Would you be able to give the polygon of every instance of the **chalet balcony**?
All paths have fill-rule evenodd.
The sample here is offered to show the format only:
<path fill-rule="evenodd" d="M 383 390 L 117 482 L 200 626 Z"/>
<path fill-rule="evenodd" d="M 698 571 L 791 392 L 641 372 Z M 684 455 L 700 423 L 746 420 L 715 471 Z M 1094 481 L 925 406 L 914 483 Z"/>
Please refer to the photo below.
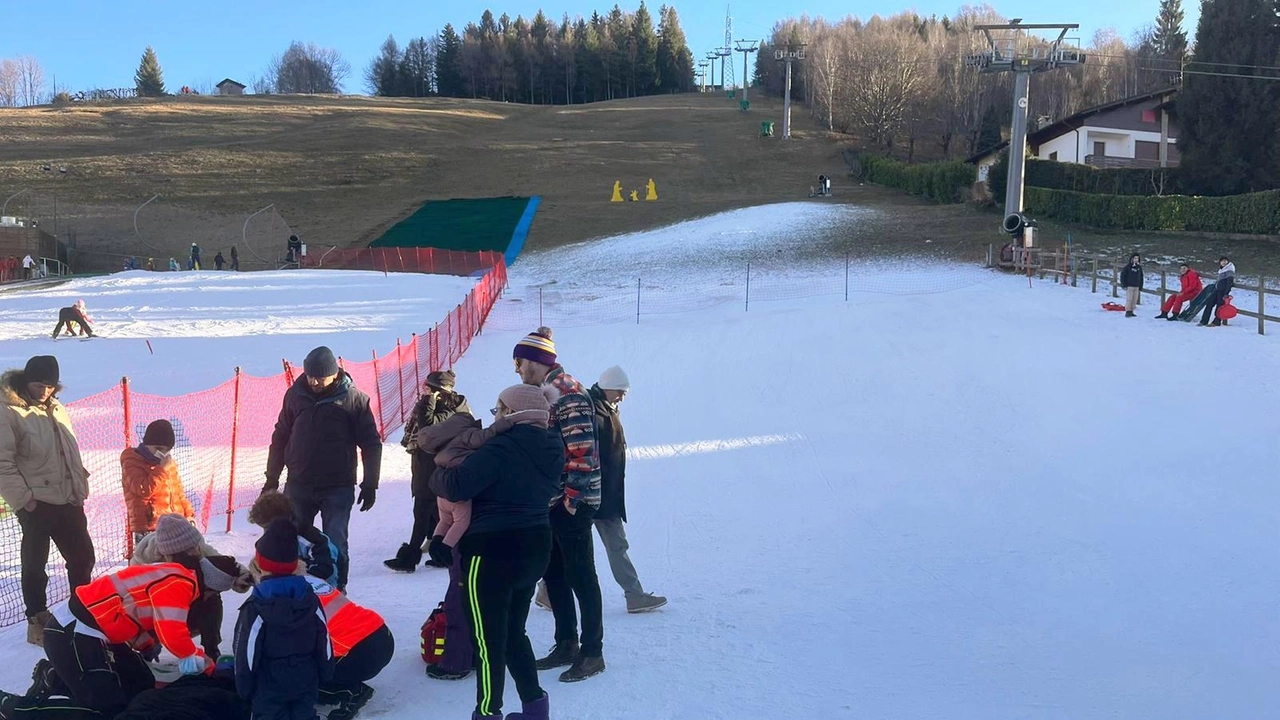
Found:
<path fill-rule="evenodd" d="M 1125 158 L 1121 157 L 1098 155 L 1085 155 L 1085 164 L 1101 169 L 1115 169 L 1119 168 L 1132 169 L 1159 169 L 1161 165 L 1158 159 Z M 1178 167 L 1180 160 L 1170 156 L 1167 164 L 1169 168 Z"/>

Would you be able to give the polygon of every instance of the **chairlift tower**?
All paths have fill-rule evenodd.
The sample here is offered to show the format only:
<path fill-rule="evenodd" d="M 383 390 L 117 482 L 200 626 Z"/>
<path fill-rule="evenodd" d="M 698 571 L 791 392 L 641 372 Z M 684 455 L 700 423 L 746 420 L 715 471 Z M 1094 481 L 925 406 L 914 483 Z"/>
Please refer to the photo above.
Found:
<path fill-rule="evenodd" d="M 733 50 L 728 45 L 716 49 L 717 56 L 720 60 L 721 78 L 721 83 L 725 91 L 729 90 L 731 86 L 731 79 L 733 72 L 732 62 L 728 62 L 728 69 L 726 70 L 725 59 L 731 57 Z"/>
<path fill-rule="evenodd" d="M 722 47 L 723 57 L 731 58 L 732 53 L 734 50 L 734 42 L 732 38 L 732 26 L 731 7 L 726 4 L 725 39 L 724 46 Z M 734 77 L 734 72 L 731 59 L 726 70 L 722 60 L 722 84 L 724 84 L 726 91 L 732 88 L 735 84 Z"/>
<path fill-rule="evenodd" d="M 735 42 L 735 51 L 743 53 L 744 57 L 744 69 L 742 87 L 742 99 L 744 102 L 748 100 L 748 88 L 749 84 L 748 80 L 749 76 L 748 71 L 748 55 L 757 52 L 759 43 L 757 40 L 748 40 L 740 39 Z"/>
<path fill-rule="evenodd" d="M 806 57 L 805 50 L 806 44 L 802 43 L 795 44 L 789 43 L 784 48 L 775 50 L 775 61 L 785 62 L 785 85 L 784 108 L 782 132 L 781 139 L 790 139 L 791 135 L 790 129 L 791 107 L 792 65 L 793 61 L 803 61 Z"/>
<path fill-rule="evenodd" d="M 701 78 L 701 91 L 706 94 L 707 90 L 707 70 L 708 62 L 705 59 L 697 64 L 698 72 Z"/>
<path fill-rule="evenodd" d="M 711 79 L 710 86 L 711 91 L 714 92 L 716 87 L 715 82 L 715 62 L 719 57 L 718 51 L 713 51 L 708 53 L 705 57 L 709 70 Z"/>
<path fill-rule="evenodd" d="M 1063 45 L 1068 31 L 1079 29 L 1079 24 L 1023 24 L 1019 17 L 1006 24 L 978 25 L 974 29 L 983 32 L 991 48 L 989 52 L 968 56 L 964 63 L 985 73 L 1012 72 L 1016 76 L 1013 100 L 1008 178 L 1005 202 L 1004 230 L 1015 237 L 1023 238 L 1026 227 L 1035 227 L 1023 215 L 1024 181 L 1028 124 L 1030 78 L 1033 74 L 1084 64 L 1086 56 L 1078 47 Z M 1055 31 L 1059 31 L 1056 40 L 1046 41 L 1029 35 L 1027 31 Z M 1024 245 L 1032 245 L 1028 236 Z"/>

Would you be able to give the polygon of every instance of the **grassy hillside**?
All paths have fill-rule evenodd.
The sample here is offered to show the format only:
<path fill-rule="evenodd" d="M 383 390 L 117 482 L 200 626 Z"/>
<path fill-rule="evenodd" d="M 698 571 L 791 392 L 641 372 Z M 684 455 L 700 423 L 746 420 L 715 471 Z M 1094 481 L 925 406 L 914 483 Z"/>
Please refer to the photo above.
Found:
<path fill-rule="evenodd" d="M 0 200 L 29 189 L 10 203 L 8 214 L 29 214 L 52 228 L 56 212 L 59 237 L 74 237 L 81 259 L 91 266 L 116 267 L 120 259 L 110 253 L 184 256 L 191 241 L 200 242 L 208 257 L 237 243 L 245 266 L 261 266 L 280 255 L 290 227 L 314 247 L 365 244 L 429 199 L 540 194 L 545 199 L 531 233 L 529 247 L 542 247 L 652 227 L 731 208 L 803 197 L 819 172 L 843 176 L 840 141 L 821 131 L 798 109 L 794 114 L 793 143 L 758 138 L 761 119 L 781 120 L 781 103 L 757 102 L 748 114 L 721 96 L 680 95 L 565 107 L 540 107 L 480 101 L 343 97 L 190 97 L 100 105 L 0 110 Z M 625 189 L 641 189 L 650 177 L 658 183 L 659 203 L 609 204 L 612 183 L 620 179 Z M 242 241 L 245 218 L 271 203 L 276 207 L 253 218 Z M 135 234 L 134 209 L 157 193 L 162 196 L 138 212 Z"/>

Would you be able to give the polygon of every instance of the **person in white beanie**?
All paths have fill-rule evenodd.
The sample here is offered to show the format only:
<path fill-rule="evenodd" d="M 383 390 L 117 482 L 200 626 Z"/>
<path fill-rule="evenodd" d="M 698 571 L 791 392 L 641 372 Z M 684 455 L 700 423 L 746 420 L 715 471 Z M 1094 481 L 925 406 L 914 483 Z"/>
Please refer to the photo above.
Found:
<path fill-rule="evenodd" d="M 653 611 L 667 604 L 667 598 L 644 591 L 635 568 L 628 555 L 629 544 L 626 536 L 624 524 L 626 520 L 625 489 L 626 442 L 618 407 L 630 390 L 630 379 L 621 367 L 615 366 L 604 371 L 599 380 L 589 391 L 594 404 L 602 478 L 601 487 L 601 504 L 593 519 L 593 524 L 605 547 L 612 574 L 624 591 L 628 613 L 639 613 Z"/>

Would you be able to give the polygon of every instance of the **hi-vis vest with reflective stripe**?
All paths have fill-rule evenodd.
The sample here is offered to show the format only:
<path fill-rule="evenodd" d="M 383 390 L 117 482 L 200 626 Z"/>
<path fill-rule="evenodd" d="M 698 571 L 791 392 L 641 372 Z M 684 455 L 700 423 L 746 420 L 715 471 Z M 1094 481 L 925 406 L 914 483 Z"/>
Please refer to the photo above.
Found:
<path fill-rule="evenodd" d="M 76 595 L 85 606 L 109 642 L 128 644 L 143 651 L 153 645 L 152 636 L 158 639 L 161 645 L 180 659 L 200 654 L 192 639 L 187 623 L 188 611 L 191 605 L 200 595 L 195 574 L 178 564 L 165 564 L 130 566 L 76 589 Z"/>
<path fill-rule="evenodd" d="M 306 578 L 320 600 L 326 617 L 326 623 L 335 658 L 341 658 L 348 654 L 351 648 L 372 634 L 385 624 L 383 618 L 375 612 L 351 601 L 342 593 L 322 580 L 307 574 Z"/>

